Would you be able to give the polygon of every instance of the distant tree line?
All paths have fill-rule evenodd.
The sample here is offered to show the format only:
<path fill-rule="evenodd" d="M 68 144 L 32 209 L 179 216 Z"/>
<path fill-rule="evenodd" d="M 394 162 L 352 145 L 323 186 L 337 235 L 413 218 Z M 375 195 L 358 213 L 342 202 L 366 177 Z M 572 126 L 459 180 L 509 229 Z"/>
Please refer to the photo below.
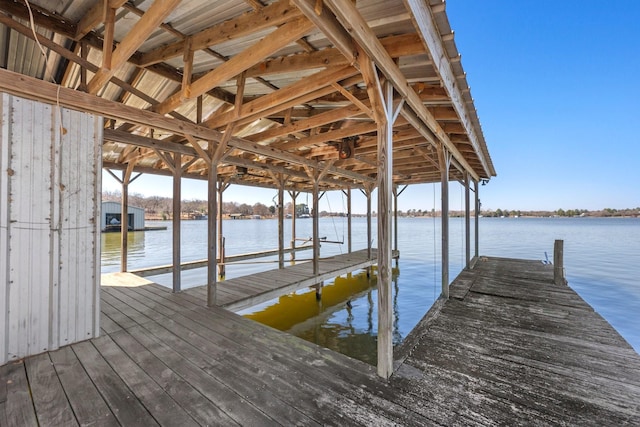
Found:
<path fill-rule="evenodd" d="M 591 211 L 584 209 L 571 209 L 565 210 L 561 208 L 554 211 L 536 211 L 506 210 L 498 209 L 494 210 L 481 211 L 481 215 L 488 217 L 513 217 L 517 216 L 532 217 L 640 217 L 640 207 L 637 208 L 619 209 L 606 208 L 602 210 L 597 210 Z"/>
<path fill-rule="evenodd" d="M 485 217 L 586 217 L 640 217 L 640 207 L 635 208 L 621 209 L 606 208 L 601 210 L 590 211 L 585 209 L 558 209 L 554 211 L 528 211 L 503 209 L 489 210 L 482 210 L 481 215 Z M 145 196 L 135 193 L 129 193 L 129 205 L 140 207 L 144 209 L 148 218 L 167 219 L 171 217 L 173 208 L 172 198 L 156 196 Z M 277 215 L 277 205 L 267 206 L 259 202 L 251 205 L 234 202 L 223 202 L 222 209 L 223 215 L 240 214 L 246 216 L 260 215 L 262 217 L 267 217 Z M 182 216 L 194 216 L 207 214 L 207 202 L 203 200 L 188 200 L 181 203 Z M 405 212 L 398 210 L 398 215 L 402 217 L 441 217 L 441 212 L 434 209 L 410 209 Z M 294 209 L 293 203 L 287 202 L 284 207 L 284 215 L 290 215 L 313 214 L 306 204 L 297 204 Z M 122 194 L 118 191 L 104 191 L 102 195 L 102 200 L 120 202 Z M 333 212 L 321 211 L 319 216 L 345 216 L 343 212 Z M 464 217 L 464 211 L 451 210 L 449 213 L 451 217 Z"/>
<path fill-rule="evenodd" d="M 171 218 L 173 210 L 173 201 L 171 197 L 150 196 L 146 196 L 136 193 L 129 193 L 129 205 L 144 208 L 146 218 L 167 219 Z M 277 209 L 276 205 L 267 206 L 262 203 L 255 203 L 254 205 L 242 204 L 235 202 L 223 202 L 222 207 L 222 211 L 223 215 L 239 214 L 246 216 L 260 215 L 261 216 L 269 216 L 276 215 Z M 181 203 L 181 215 L 187 217 L 207 214 L 207 200 L 183 200 Z M 102 201 L 112 201 L 120 203 L 122 194 L 118 191 L 106 191 L 102 193 Z M 284 208 L 286 213 L 292 214 L 294 211 L 292 203 L 287 203 Z"/>

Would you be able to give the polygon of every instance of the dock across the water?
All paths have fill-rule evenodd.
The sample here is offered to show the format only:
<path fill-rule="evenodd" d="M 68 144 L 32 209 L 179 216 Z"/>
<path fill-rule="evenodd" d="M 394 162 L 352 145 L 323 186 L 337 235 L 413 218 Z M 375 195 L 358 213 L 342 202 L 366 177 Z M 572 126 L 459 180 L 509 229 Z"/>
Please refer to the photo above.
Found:
<path fill-rule="evenodd" d="M 553 268 L 538 262 L 480 257 L 473 270 L 462 272 L 451 286 L 450 300 L 439 300 L 395 353 L 395 372 L 388 381 L 379 377 L 371 366 L 249 320 L 220 307 L 206 307 L 206 299 L 194 292 L 172 293 L 169 289 L 129 274 L 118 276 L 124 282 L 102 287 L 101 337 L 0 366 L 0 424 L 10 426 L 83 424 L 189 426 L 219 424 L 260 425 L 472 425 L 640 425 L 640 357 L 622 337 L 569 287 L 553 283 Z"/>

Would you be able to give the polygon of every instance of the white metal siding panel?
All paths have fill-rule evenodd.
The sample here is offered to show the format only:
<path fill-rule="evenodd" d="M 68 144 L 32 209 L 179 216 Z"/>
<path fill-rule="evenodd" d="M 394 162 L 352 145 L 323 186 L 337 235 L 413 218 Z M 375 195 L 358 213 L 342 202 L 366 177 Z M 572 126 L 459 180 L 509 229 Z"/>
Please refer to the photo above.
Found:
<path fill-rule="evenodd" d="M 8 231 L 9 223 L 9 197 L 8 192 L 9 170 L 9 160 L 10 108 L 4 108 L 7 103 L 8 95 L 2 94 L 0 105 L 2 125 L 0 129 L 0 335 L 0 365 L 6 363 L 7 359 L 8 337 L 8 318 L 9 278 L 8 274 L 9 256 Z"/>
<path fill-rule="evenodd" d="M 61 140 L 60 184 L 57 190 L 60 201 L 60 260 L 59 264 L 60 290 L 60 337 L 59 346 L 93 337 L 97 329 L 95 323 L 97 286 L 86 286 L 98 282 L 96 254 L 100 250 L 96 224 L 99 213 L 97 201 L 99 197 L 97 176 L 100 170 L 100 160 L 96 155 L 96 145 L 99 150 L 102 133 L 99 120 L 94 116 L 69 110 L 62 110 L 62 116 L 64 131 Z"/>
<path fill-rule="evenodd" d="M 49 348 L 49 313 L 51 250 L 51 178 L 52 110 L 51 106 L 13 97 L 11 104 L 11 118 L 10 167 L 13 172 L 9 179 L 10 220 L 9 237 L 9 345 L 8 352 L 9 358 L 15 358 L 44 351 Z"/>
<path fill-rule="evenodd" d="M 0 365 L 12 359 L 26 356 L 96 336 L 99 332 L 99 234 L 98 230 L 102 133 L 100 117 L 85 114 L 2 94 L 2 119 L 0 161 L 2 175 L 0 179 L 0 301 Z"/>

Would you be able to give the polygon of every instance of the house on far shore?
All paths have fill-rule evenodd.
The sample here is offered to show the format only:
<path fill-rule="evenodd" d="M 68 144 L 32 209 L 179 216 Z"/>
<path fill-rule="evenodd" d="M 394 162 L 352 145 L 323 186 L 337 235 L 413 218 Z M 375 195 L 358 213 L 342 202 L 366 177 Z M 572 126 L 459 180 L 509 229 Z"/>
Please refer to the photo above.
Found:
<path fill-rule="evenodd" d="M 110 202 L 102 202 L 101 217 L 101 232 L 120 232 L 121 216 L 121 204 L 117 202 Z M 145 230 L 145 226 L 144 209 L 142 208 L 132 206 L 128 206 L 128 227 L 129 231 L 138 231 Z"/>

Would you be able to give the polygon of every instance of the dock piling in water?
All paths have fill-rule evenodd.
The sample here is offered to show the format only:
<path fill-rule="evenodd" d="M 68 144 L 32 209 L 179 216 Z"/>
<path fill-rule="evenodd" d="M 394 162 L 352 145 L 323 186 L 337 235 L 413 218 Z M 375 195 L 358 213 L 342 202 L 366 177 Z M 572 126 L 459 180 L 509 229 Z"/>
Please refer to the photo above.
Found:
<path fill-rule="evenodd" d="M 567 283 L 565 277 L 564 273 L 563 256 L 563 240 L 555 240 L 554 245 L 554 283 L 558 285 L 563 285 Z"/>

